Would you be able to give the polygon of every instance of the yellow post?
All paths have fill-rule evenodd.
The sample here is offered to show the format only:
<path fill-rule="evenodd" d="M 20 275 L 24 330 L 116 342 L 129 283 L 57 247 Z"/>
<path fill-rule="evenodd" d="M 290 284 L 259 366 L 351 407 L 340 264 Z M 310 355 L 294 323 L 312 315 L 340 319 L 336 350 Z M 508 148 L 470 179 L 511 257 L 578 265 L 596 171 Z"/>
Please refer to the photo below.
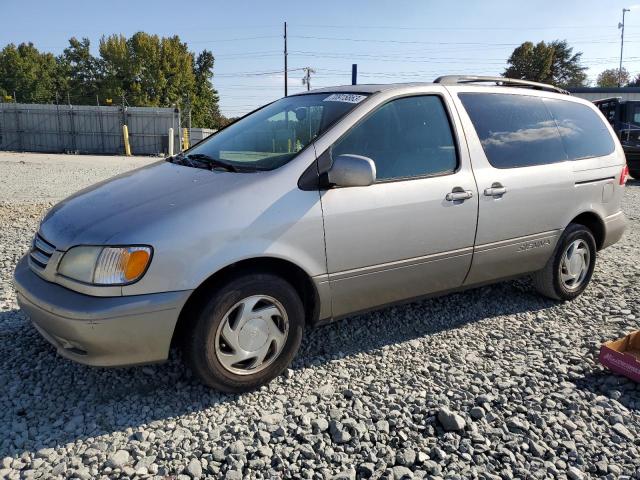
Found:
<path fill-rule="evenodd" d="M 123 125 L 123 135 L 124 143 L 125 155 L 127 156 L 131 156 L 131 149 L 129 139 L 129 134 L 127 125 Z"/>
<path fill-rule="evenodd" d="M 188 128 L 183 128 L 183 150 L 187 150 L 189 147 L 189 135 Z"/>

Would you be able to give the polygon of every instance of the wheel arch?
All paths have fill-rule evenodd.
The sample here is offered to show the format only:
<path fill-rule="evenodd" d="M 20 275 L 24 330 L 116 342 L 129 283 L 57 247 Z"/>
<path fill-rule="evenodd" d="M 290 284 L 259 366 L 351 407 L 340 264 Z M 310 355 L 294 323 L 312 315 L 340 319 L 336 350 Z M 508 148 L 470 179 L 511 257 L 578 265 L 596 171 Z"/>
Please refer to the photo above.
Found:
<path fill-rule="evenodd" d="M 593 211 L 585 211 L 574 217 L 569 223 L 573 223 L 582 225 L 589 229 L 592 233 L 596 242 L 597 250 L 600 250 L 603 246 L 606 234 L 605 224 L 600 215 Z"/>
<path fill-rule="evenodd" d="M 200 284 L 191 294 L 181 311 L 173 333 L 171 344 L 175 345 L 189 329 L 195 314 L 207 297 L 207 293 L 235 277 L 249 273 L 270 273 L 275 274 L 288 281 L 297 292 L 302 300 L 305 312 L 305 324 L 310 325 L 317 323 L 320 310 L 320 297 L 314 282 L 307 272 L 293 262 L 276 257 L 255 257 L 237 261 L 222 268 L 211 275 Z"/>

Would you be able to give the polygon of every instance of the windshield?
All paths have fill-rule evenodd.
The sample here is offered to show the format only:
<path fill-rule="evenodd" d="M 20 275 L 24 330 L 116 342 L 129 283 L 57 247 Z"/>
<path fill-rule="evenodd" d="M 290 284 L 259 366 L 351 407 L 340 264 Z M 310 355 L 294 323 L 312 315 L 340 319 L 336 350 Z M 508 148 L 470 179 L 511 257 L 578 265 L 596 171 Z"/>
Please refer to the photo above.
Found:
<path fill-rule="evenodd" d="M 222 162 L 240 167 L 239 171 L 251 169 L 268 170 L 277 168 L 287 163 L 317 137 L 366 98 L 367 94 L 335 93 L 309 94 L 283 98 L 247 116 L 205 140 L 188 151 L 188 156 L 206 156 Z"/>

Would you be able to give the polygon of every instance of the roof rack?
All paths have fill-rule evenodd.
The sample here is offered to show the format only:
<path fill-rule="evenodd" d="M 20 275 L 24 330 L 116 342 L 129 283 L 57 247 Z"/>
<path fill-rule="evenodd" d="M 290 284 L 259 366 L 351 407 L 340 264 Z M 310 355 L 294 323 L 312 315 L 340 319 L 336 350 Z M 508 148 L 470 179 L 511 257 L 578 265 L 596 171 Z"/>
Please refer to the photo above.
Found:
<path fill-rule="evenodd" d="M 439 77 L 433 82 L 447 85 L 451 85 L 471 83 L 494 83 L 501 86 L 508 86 L 528 88 L 564 94 L 570 94 L 568 91 L 552 85 L 525 80 L 507 78 L 503 77 L 480 76 L 458 75 L 449 75 Z"/>
<path fill-rule="evenodd" d="M 622 101 L 622 97 L 618 96 L 619 97 L 606 97 L 597 99 L 592 101 L 594 104 L 598 104 L 598 103 L 615 101 L 620 102 Z"/>

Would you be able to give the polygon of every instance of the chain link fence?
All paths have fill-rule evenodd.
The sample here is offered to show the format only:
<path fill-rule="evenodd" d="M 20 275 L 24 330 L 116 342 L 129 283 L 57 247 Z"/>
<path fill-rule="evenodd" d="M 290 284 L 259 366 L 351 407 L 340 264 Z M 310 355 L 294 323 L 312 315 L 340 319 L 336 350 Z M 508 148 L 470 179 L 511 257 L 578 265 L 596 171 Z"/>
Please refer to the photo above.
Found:
<path fill-rule="evenodd" d="M 173 128 L 175 149 L 179 151 L 182 139 L 180 110 L 172 108 L 144 107 L 60 105 L 39 104 L 0 103 L 0 150 L 54 153 L 121 154 L 125 152 L 123 126 L 127 124 L 132 155 L 154 155 L 167 154 L 169 145 L 169 129 Z"/>

